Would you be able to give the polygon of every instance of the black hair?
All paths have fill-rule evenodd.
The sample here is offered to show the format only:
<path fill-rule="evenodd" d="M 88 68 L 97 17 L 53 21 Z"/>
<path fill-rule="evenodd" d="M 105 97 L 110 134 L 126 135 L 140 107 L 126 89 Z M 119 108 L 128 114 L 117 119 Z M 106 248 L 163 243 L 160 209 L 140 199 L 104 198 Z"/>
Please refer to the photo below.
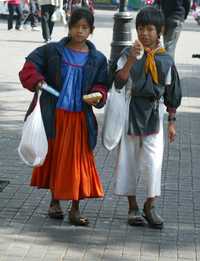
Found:
<path fill-rule="evenodd" d="M 157 8 L 156 8 L 149 6 L 150 7 L 145 7 L 140 10 L 136 17 L 136 29 L 140 26 L 150 25 L 154 25 L 156 28 L 156 30 L 159 37 L 161 33 L 163 28 L 164 28 L 165 20 L 164 16 L 162 12 L 162 11 Z"/>
<path fill-rule="evenodd" d="M 92 32 L 94 27 L 94 17 L 91 11 L 87 8 L 83 8 L 85 7 L 81 8 L 77 8 L 73 10 L 71 15 L 70 18 L 68 25 L 69 29 L 71 29 L 79 20 L 84 19 L 86 20 L 90 28 L 91 33 Z"/>

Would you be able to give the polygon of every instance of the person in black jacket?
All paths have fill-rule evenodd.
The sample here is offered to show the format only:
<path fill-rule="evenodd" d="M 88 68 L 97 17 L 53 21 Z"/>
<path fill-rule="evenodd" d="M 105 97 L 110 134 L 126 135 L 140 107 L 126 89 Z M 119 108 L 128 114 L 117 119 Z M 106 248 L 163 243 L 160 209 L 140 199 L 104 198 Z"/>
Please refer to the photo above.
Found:
<path fill-rule="evenodd" d="M 165 28 L 163 36 L 164 40 L 164 45 L 169 54 L 174 58 L 176 45 L 179 38 L 184 20 L 187 18 L 190 8 L 191 4 L 191 0 L 155 0 L 155 4 L 159 5 L 164 14 L 165 18 Z"/>

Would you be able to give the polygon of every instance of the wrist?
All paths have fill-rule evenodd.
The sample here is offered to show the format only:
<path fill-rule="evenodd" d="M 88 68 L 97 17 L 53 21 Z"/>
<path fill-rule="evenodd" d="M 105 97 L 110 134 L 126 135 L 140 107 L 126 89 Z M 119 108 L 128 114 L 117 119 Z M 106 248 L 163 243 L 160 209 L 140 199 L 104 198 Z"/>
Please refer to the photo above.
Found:
<path fill-rule="evenodd" d="M 136 60 L 136 56 L 132 54 L 129 54 L 128 57 L 127 62 L 132 65 Z"/>
<path fill-rule="evenodd" d="M 170 116 L 169 114 L 168 119 L 168 123 L 175 123 L 176 119 L 176 117 L 174 116 Z"/>

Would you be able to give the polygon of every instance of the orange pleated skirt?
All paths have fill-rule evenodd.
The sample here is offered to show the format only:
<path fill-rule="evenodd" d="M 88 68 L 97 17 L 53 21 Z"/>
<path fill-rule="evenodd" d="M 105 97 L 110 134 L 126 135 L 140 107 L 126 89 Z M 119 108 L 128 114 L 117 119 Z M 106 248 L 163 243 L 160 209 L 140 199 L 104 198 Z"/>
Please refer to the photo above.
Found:
<path fill-rule="evenodd" d="M 56 112 L 56 138 L 48 141 L 49 147 L 47 156 L 43 165 L 39 167 L 34 168 L 32 173 L 31 186 L 35 186 L 39 188 L 49 188 L 54 195 L 54 198 L 60 200 L 77 200 L 87 198 L 91 198 L 104 197 L 103 188 L 96 168 L 93 154 L 88 145 L 88 138 L 85 114 L 84 112 L 69 112 L 59 109 Z"/>

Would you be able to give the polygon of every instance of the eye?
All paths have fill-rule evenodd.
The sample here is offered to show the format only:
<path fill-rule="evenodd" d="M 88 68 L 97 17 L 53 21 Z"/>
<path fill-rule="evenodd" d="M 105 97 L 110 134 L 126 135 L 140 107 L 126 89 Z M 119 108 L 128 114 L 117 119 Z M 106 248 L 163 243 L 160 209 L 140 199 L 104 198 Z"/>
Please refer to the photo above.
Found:
<path fill-rule="evenodd" d="M 82 29 L 84 30 L 88 30 L 90 28 L 87 26 L 83 26 Z"/>
<path fill-rule="evenodd" d="M 140 34 L 143 30 L 143 27 L 142 26 L 138 26 L 137 32 L 138 31 Z"/>

